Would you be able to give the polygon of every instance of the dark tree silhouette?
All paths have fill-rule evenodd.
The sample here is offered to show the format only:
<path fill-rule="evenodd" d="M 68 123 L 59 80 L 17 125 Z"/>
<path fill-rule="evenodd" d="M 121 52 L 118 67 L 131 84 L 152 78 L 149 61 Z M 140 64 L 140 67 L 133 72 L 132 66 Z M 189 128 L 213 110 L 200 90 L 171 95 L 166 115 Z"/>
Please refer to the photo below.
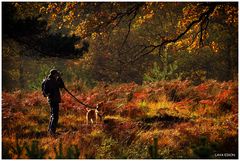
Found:
<path fill-rule="evenodd" d="M 51 57 L 72 58 L 81 57 L 84 53 L 88 52 L 89 43 L 86 41 L 82 41 L 82 48 L 76 48 L 75 45 L 81 41 L 80 37 L 74 35 L 70 36 L 69 35 L 65 36 L 60 33 L 55 34 L 50 32 L 47 26 L 47 22 L 40 15 L 33 17 L 27 17 L 23 19 L 19 19 L 17 15 L 16 9 L 13 3 L 7 2 L 3 3 L 3 30 L 2 28 L 3 34 L 3 39 L 11 39 L 17 42 L 21 45 L 27 50 L 31 50 L 39 52 L 38 54 L 34 53 L 29 56 L 37 56 L 35 55 Z"/>

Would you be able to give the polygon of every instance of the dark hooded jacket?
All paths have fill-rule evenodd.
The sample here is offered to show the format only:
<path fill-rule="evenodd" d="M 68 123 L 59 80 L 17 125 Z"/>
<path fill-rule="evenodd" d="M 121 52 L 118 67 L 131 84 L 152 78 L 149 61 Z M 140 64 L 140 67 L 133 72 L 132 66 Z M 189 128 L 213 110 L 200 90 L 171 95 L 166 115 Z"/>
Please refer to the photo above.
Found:
<path fill-rule="evenodd" d="M 48 101 L 51 102 L 60 103 L 61 101 L 60 88 L 65 88 L 64 82 L 63 81 L 60 77 L 56 80 L 52 75 L 49 75 L 46 81 L 45 86 L 45 91 L 47 92 L 45 92 L 48 97 Z"/>

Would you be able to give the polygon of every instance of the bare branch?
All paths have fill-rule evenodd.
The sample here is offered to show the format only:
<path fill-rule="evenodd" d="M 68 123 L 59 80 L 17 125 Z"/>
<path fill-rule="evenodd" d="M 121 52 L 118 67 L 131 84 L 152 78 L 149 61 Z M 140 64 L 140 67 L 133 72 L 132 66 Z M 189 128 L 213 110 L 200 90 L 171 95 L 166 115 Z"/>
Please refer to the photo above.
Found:
<path fill-rule="evenodd" d="M 181 39 L 191 28 L 197 24 L 201 23 L 203 21 L 207 19 L 205 18 L 209 18 L 212 13 L 213 13 L 215 9 L 218 4 L 219 3 L 209 3 L 208 5 L 209 7 L 207 11 L 202 13 L 197 20 L 192 21 L 186 28 L 183 32 L 179 34 L 176 38 L 172 39 L 167 39 L 163 40 L 160 44 L 156 45 L 151 45 L 142 49 L 141 51 L 136 54 L 139 56 L 137 56 L 133 59 L 128 62 L 129 63 L 135 62 L 136 61 L 142 57 L 147 55 L 153 52 L 155 49 L 160 48 L 170 43 L 174 43 Z M 146 48 L 152 48 L 149 51 L 142 53 Z"/>
<path fill-rule="evenodd" d="M 93 28 L 92 32 L 101 32 L 99 31 L 104 30 L 108 28 L 108 29 L 111 28 L 111 30 L 112 30 L 118 26 L 119 26 L 120 23 L 123 22 L 123 19 L 126 18 L 130 17 L 133 13 L 133 16 L 127 21 L 129 21 L 128 26 L 131 26 L 128 28 L 131 28 L 132 21 L 134 20 L 136 16 L 139 9 L 144 5 L 146 4 L 141 2 L 137 3 L 134 3 L 134 5 L 126 10 L 127 11 L 121 12 L 115 13 L 117 14 L 104 23 L 100 24 Z M 86 37 L 91 35 L 91 32 L 86 36 Z M 129 29 L 128 33 L 129 32 L 127 35 L 129 35 L 130 31 Z M 116 24 L 113 23 L 116 22 Z"/>
<path fill-rule="evenodd" d="M 137 10 L 138 11 L 137 9 L 135 12 L 134 10 L 134 15 L 133 16 L 129 21 L 128 27 L 128 31 L 122 44 L 121 47 L 122 48 L 126 42 L 129 36 L 131 28 L 131 25 L 137 14 Z"/>

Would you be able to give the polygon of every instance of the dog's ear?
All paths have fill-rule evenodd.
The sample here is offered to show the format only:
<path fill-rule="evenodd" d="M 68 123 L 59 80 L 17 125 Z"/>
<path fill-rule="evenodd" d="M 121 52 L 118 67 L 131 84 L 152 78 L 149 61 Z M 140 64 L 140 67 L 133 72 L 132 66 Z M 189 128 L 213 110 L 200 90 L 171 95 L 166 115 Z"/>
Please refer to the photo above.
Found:
<path fill-rule="evenodd" d="M 96 109 L 101 111 L 103 108 L 103 102 L 98 103 L 96 105 Z"/>
<path fill-rule="evenodd" d="M 96 107 L 97 110 L 99 108 L 99 104 L 97 102 Z"/>

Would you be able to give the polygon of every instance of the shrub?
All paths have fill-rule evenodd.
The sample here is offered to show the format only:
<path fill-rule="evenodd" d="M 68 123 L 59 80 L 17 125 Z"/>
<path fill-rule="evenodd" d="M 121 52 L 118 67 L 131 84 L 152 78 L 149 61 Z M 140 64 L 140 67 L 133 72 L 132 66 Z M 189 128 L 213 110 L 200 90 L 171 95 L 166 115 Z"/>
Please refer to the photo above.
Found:
<path fill-rule="evenodd" d="M 124 147 L 123 149 L 123 153 L 126 157 L 127 155 L 127 159 L 145 159 L 149 158 L 148 147 L 148 145 L 144 142 L 139 141 L 141 140 L 135 140 L 135 142 L 131 143 L 131 144 Z"/>
<path fill-rule="evenodd" d="M 120 109 L 118 111 L 121 117 L 129 117 L 133 119 L 135 119 L 139 117 L 140 117 L 145 114 L 146 109 L 138 107 L 139 106 L 135 105 L 135 103 L 130 103 L 126 105 Z"/>
<path fill-rule="evenodd" d="M 180 75 L 177 74 L 176 71 L 178 67 L 176 62 L 170 63 L 172 64 L 167 64 L 167 66 L 165 66 L 161 67 L 159 63 L 154 62 L 153 67 L 149 72 L 144 74 L 144 76 L 143 80 L 146 82 L 154 82 L 164 80 L 168 80 L 173 79 L 180 78 Z"/>
<path fill-rule="evenodd" d="M 200 144 L 196 146 L 193 150 L 194 153 L 198 158 L 203 159 L 207 159 L 211 158 L 212 153 L 212 149 L 210 147 L 207 143 L 208 140 L 207 139 L 205 136 L 202 136 L 199 138 Z"/>
<path fill-rule="evenodd" d="M 123 152 L 123 148 L 120 143 L 111 137 L 107 137 L 106 139 L 105 137 L 97 151 L 96 158 L 101 159 L 123 159 L 127 157 L 125 156 L 124 156 Z"/>
<path fill-rule="evenodd" d="M 158 151 L 158 138 L 156 137 L 154 137 L 153 142 L 153 144 L 149 146 L 149 150 L 148 148 L 149 152 L 149 154 L 151 159 L 158 159 L 159 158 Z"/>
<path fill-rule="evenodd" d="M 39 106 L 46 102 L 46 100 L 41 93 L 42 92 L 37 91 L 35 92 L 25 94 L 24 99 L 22 101 L 23 106 L 32 106 L 30 107 L 35 106 Z"/>
<path fill-rule="evenodd" d="M 10 152 L 10 148 L 3 143 L 2 146 L 2 159 L 11 159 L 12 157 L 9 152 Z"/>
<path fill-rule="evenodd" d="M 46 154 L 47 151 L 44 149 L 39 147 L 39 141 L 35 140 L 33 140 L 31 146 L 30 146 L 26 144 L 26 155 L 27 155 L 29 159 L 43 159 Z"/>
<path fill-rule="evenodd" d="M 66 154 L 64 154 L 63 150 L 62 141 L 60 140 L 58 147 L 58 151 L 55 145 L 54 147 L 55 157 L 55 159 L 79 159 L 80 154 L 80 150 L 76 145 L 72 145 L 68 146 Z"/>
<path fill-rule="evenodd" d="M 22 154 L 25 147 L 25 143 L 24 145 L 20 145 L 19 142 L 17 135 L 16 136 L 16 145 L 12 146 L 11 148 L 13 152 L 13 153 L 17 155 L 17 158 L 20 158 Z"/>
<path fill-rule="evenodd" d="M 80 149 L 75 145 L 71 145 L 71 146 L 67 148 L 67 154 L 66 158 L 69 159 L 79 159 L 80 153 Z"/>

